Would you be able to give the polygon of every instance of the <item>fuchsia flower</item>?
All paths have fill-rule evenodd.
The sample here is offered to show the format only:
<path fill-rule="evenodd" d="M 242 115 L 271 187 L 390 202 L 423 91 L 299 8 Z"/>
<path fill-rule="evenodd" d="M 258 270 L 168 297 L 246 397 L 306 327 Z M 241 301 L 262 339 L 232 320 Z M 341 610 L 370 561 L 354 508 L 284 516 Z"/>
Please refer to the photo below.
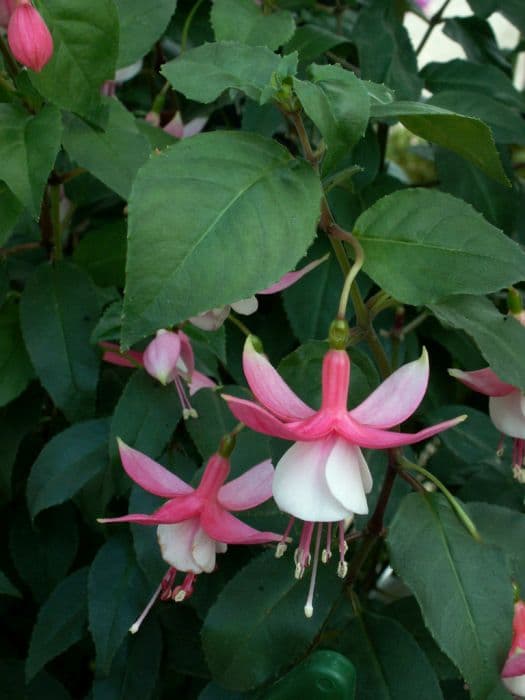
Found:
<path fill-rule="evenodd" d="M 271 498 L 271 484 L 274 471 L 269 459 L 251 468 L 241 476 L 225 485 L 230 469 L 229 455 L 234 447 L 234 439 L 228 436 L 222 442 L 218 452 L 209 459 L 198 487 L 194 489 L 172 473 L 145 455 L 119 441 L 119 450 L 123 466 L 129 477 L 147 491 L 169 500 L 151 515 L 133 514 L 117 518 L 99 519 L 103 523 L 124 522 L 157 526 L 157 535 L 163 559 L 168 563 L 170 568 L 142 614 L 129 630 L 135 633 L 156 599 L 182 601 L 192 593 L 196 576 L 203 572 L 210 573 L 215 569 L 216 554 L 225 552 L 228 544 L 258 544 L 281 540 L 281 535 L 271 532 L 261 532 L 247 525 L 232 515 L 229 511 L 243 511 L 254 507 Z M 177 571 L 187 572 L 183 584 L 174 586 Z"/>
<path fill-rule="evenodd" d="M 311 410 L 283 381 L 262 352 L 259 341 L 252 336 L 246 340 L 243 356 L 243 367 L 249 386 L 260 404 L 232 396 L 224 396 L 234 416 L 255 431 L 296 442 L 283 456 L 277 465 L 273 485 L 273 496 L 278 506 L 292 516 L 286 535 L 295 517 L 305 521 L 296 555 L 296 578 L 302 576 L 311 559 L 310 551 L 314 528 L 318 524 L 314 550 L 314 566 L 305 614 L 311 617 L 315 573 L 324 523 L 328 523 L 326 546 L 322 553 L 323 563 L 331 557 L 331 523 L 339 524 L 339 576 L 346 577 L 344 526 L 346 519 L 368 512 L 366 494 L 372 489 L 372 477 L 360 448 L 386 449 L 419 442 L 461 422 L 464 416 L 441 423 L 412 434 L 386 430 L 402 423 L 417 409 L 425 393 L 429 376 L 428 357 L 424 349 L 420 359 L 399 368 L 362 403 L 349 412 L 347 408 L 350 373 L 350 358 L 344 349 L 330 349 L 325 355 L 322 372 L 322 405 L 318 411 Z M 283 554 L 285 546 L 283 541 L 278 548 L 278 554 Z"/>
<path fill-rule="evenodd" d="M 8 28 L 8 42 L 13 55 L 20 63 L 37 72 L 41 71 L 51 58 L 53 53 L 53 39 L 45 22 L 36 8 L 27 0 L 21 0 L 10 16 Z"/>
<path fill-rule="evenodd" d="M 506 661 L 501 674 L 503 685 L 514 695 L 521 698 L 525 698 L 525 603 L 521 600 L 515 602 L 513 624 L 513 637 L 511 647 Z"/>
<path fill-rule="evenodd" d="M 208 120 L 208 117 L 197 117 L 186 123 L 183 122 L 180 112 L 177 111 L 172 119 L 166 124 L 162 128 L 165 132 L 178 139 L 183 139 L 191 137 L 201 132 L 204 128 Z M 156 127 L 160 127 L 160 115 L 154 111 L 150 111 L 145 118 L 146 121 Z"/>
<path fill-rule="evenodd" d="M 212 388 L 216 386 L 214 382 L 203 374 L 197 371 L 194 366 L 194 355 L 188 336 L 181 331 L 175 332 L 162 329 L 157 332 L 155 339 L 151 341 L 144 352 L 130 351 L 125 354 L 121 354 L 118 346 L 112 343 L 104 342 L 99 344 L 105 349 L 103 360 L 113 364 L 129 367 L 143 366 L 148 373 L 164 385 L 171 383 L 175 384 L 183 410 L 183 418 L 197 417 L 196 411 L 192 407 L 186 395 L 181 379 L 188 383 L 190 396 L 194 395 L 200 388 Z"/>
<path fill-rule="evenodd" d="M 232 309 L 238 313 L 244 315 L 250 315 L 256 312 L 258 308 L 258 301 L 254 295 L 250 297 L 225 306 L 215 308 L 211 310 L 190 318 L 189 321 L 202 330 L 209 331 L 214 331 L 221 327 Z M 326 260 L 329 256 L 328 254 L 316 260 L 315 260 L 298 270 L 286 273 L 282 278 L 272 285 L 256 293 L 258 294 L 265 295 L 275 294 L 286 289 L 294 284 L 300 279 Z"/>
<path fill-rule="evenodd" d="M 489 411 L 492 422 L 500 432 L 513 438 L 513 443 L 512 465 L 515 478 L 522 483 L 525 483 L 525 472 L 523 468 L 525 461 L 525 397 L 523 392 L 518 388 L 499 379 L 493 370 L 488 367 L 483 369 L 467 372 L 451 368 L 448 373 L 476 392 L 489 396 Z"/>

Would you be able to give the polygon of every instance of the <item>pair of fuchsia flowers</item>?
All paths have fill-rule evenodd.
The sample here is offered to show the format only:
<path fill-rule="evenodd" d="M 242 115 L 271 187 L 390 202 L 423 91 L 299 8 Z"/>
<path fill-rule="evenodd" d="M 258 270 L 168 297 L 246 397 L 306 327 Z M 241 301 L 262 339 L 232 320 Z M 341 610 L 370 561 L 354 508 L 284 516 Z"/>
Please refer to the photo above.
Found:
<path fill-rule="evenodd" d="M 246 342 L 243 355 L 244 372 L 258 403 L 224 395 L 234 415 L 247 426 L 259 432 L 295 442 L 278 463 L 275 472 L 269 460 L 256 466 L 237 479 L 225 485 L 229 470 L 229 452 L 233 447 L 228 439 L 208 462 L 199 486 L 194 490 L 169 471 L 146 456 L 121 443 L 120 452 L 124 468 L 132 479 L 147 490 L 170 500 L 152 514 L 134 514 L 102 522 L 130 522 L 158 527 L 157 534 L 163 557 L 171 567 L 144 613 L 157 597 L 181 600 L 191 593 L 196 574 L 213 571 L 216 553 L 224 551 L 228 544 L 279 542 L 277 554 L 283 554 L 294 517 L 305 521 L 295 558 L 296 576 L 300 578 L 311 561 L 312 540 L 314 544 L 312 576 L 305 611 L 306 616 L 312 616 L 315 580 L 323 531 L 326 539 L 321 559 L 325 562 L 331 557 L 333 524 L 338 527 L 339 575 L 345 577 L 347 570 L 345 555 L 345 523 L 355 513 L 368 513 L 366 497 L 372 486 L 372 478 L 360 448 L 387 449 L 418 442 L 457 424 L 463 417 L 447 421 L 412 434 L 387 430 L 406 420 L 418 407 L 427 388 L 429 371 L 427 353 L 396 371 L 359 406 L 348 412 L 347 405 L 350 376 L 350 360 L 346 350 L 333 348 L 328 351 L 323 362 L 323 395 L 321 409 L 316 412 L 296 396 L 268 361 L 256 339 L 251 335 Z M 258 532 L 229 513 L 251 508 L 269 499 L 272 494 L 279 507 L 293 517 L 283 536 L 272 532 Z M 176 570 L 187 572 L 182 585 L 175 585 Z M 132 626 L 135 632 L 144 615 Z"/>

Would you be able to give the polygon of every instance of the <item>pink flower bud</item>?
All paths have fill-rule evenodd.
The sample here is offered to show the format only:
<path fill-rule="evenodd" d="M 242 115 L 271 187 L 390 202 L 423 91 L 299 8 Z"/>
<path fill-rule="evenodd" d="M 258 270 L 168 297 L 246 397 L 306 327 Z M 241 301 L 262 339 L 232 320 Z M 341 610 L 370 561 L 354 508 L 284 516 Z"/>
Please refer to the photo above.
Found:
<path fill-rule="evenodd" d="M 39 73 L 50 59 L 53 53 L 53 41 L 48 28 L 39 12 L 28 0 L 22 0 L 22 3 L 17 6 L 11 16 L 8 27 L 8 42 L 14 57 L 22 64 Z"/>
<path fill-rule="evenodd" d="M 0 0 L 0 27 L 7 27 L 11 16 L 15 8 L 15 0 Z"/>
<path fill-rule="evenodd" d="M 158 331 L 155 338 L 147 347 L 143 356 L 144 366 L 148 373 L 160 382 L 165 385 L 174 380 L 177 374 L 178 366 L 181 356 L 181 341 L 179 335 L 176 333 L 162 329 Z"/>

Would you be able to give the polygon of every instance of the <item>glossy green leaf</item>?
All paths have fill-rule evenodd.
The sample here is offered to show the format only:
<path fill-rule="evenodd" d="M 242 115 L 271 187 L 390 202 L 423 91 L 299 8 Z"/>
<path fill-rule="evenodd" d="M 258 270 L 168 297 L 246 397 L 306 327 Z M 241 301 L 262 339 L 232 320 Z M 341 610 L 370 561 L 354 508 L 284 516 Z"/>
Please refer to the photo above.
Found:
<path fill-rule="evenodd" d="M 96 284 L 103 287 L 108 286 L 124 287 L 125 278 L 126 236 L 126 228 L 125 221 L 119 219 L 88 231 L 74 251 L 73 259 L 75 263 L 86 270 Z"/>
<path fill-rule="evenodd" d="M 66 116 L 63 143 L 70 157 L 122 197 L 127 199 L 138 170 L 148 159 L 150 152 L 149 143 L 139 130 L 132 114 L 114 97 L 108 100 L 109 106 L 109 119 L 103 129 L 88 124 L 79 117 L 72 114 Z"/>
<path fill-rule="evenodd" d="M 525 389 L 525 361 L 522 350 L 525 342 L 525 328 L 511 317 L 502 315 L 487 298 L 464 295 L 457 295 L 429 305 L 432 311 L 444 325 L 463 330 L 472 338 L 489 364 L 499 377 L 507 382 Z"/>
<path fill-rule="evenodd" d="M 370 108 L 368 93 L 362 82 L 353 73 L 335 65 L 319 65 L 313 64 L 309 70 L 311 82 L 294 79 L 294 89 L 306 113 L 318 128 L 325 142 L 327 152 L 323 161 L 323 167 L 325 171 L 331 170 L 338 161 L 347 154 L 364 135 L 368 123 Z"/>
<path fill-rule="evenodd" d="M 11 233 L 21 214 L 23 207 L 21 203 L 13 193 L 8 188 L 6 184 L 0 181 L 0 245 L 2 245 L 8 240 Z"/>
<path fill-rule="evenodd" d="M 153 590 L 158 586 L 168 567 L 167 563 L 162 559 L 157 539 L 156 528 L 132 524 L 131 529 L 133 544 L 137 561 Z M 160 507 L 165 500 L 146 491 L 137 485 L 133 485 L 129 502 L 129 513 L 152 513 Z"/>
<path fill-rule="evenodd" d="M 28 352 L 38 377 L 55 402 L 71 421 L 91 416 L 93 410 L 99 369 L 99 354 L 90 344 L 90 335 L 98 317 L 99 309 L 94 287 L 89 277 L 79 268 L 68 262 L 62 262 L 52 267 L 47 264 L 38 267 L 30 278 L 22 296 L 20 312 L 22 331 Z"/>
<path fill-rule="evenodd" d="M 371 115 L 378 119 L 387 119 L 392 118 L 399 119 L 407 129 L 422 138 L 456 152 L 464 158 L 473 163 L 486 174 L 498 181 L 508 185 L 509 181 L 503 169 L 489 128 L 480 120 L 437 107 L 430 104 L 413 102 L 393 102 L 388 104 L 376 104 L 371 107 Z"/>
<path fill-rule="evenodd" d="M 88 595 L 89 627 L 96 649 L 96 665 L 97 675 L 104 676 L 109 674 L 112 661 L 123 641 L 131 625 L 136 619 L 146 602 L 144 598 L 145 590 L 143 576 L 135 561 L 134 553 L 128 538 L 121 534 L 113 537 L 104 544 L 97 554 L 90 568 L 88 580 Z M 109 525 L 114 528 L 119 525 Z"/>
<path fill-rule="evenodd" d="M 13 301 L 9 301 L 0 308 L 0 407 L 5 405 L 20 395 L 34 375 L 33 369 L 26 350 L 20 329 L 18 304 Z"/>
<path fill-rule="evenodd" d="M 405 27 L 398 20 L 394 6 L 381 0 L 373 0 L 359 12 L 357 21 L 353 29 L 352 38 L 357 47 L 362 78 L 379 83 L 384 83 L 394 90 L 398 99 L 417 99 L 421 91 L 422 81 L 418 74 L 416 55 Z"/>
<path fill-rule="evenodd" d="M 434 93 L 452 90 L 466 90 L 483 94 L 490 94 L 491 98 L 515 108 L 520 109 L 524 108 L 524 99 L 514 86 L 510 78 L 501 70 L 494 66 L 474 62 L 461 59 L 454 59 L 445 63 L 433 62 L 426 64 L 421 73 L 427 88 Z"/>
<path fill-rule="evenodd" d="M 459 91 L 449 90 L 434 95 L 430 100 L 431 104 L 448 110 L 479 119 L 488 125 L 492 131 L 495 141 L 504 144 L 525 144 L 525 123 L 518 111 L 507 106 L 496 100 L 492 96 L 466 90 Z"/>
<path fill-rule="evenodd" d="M 206 617 L 202 634 L 204 651 L 214 679 L 230 690 L 248 690 L 270 679 L 306 652 L 318 633 L 329 611 L 340 591 L 341 583 L 336 574 L 334 566 L 319 567 L 313 617 L 308 620 L 304 615 L 303 610 L 308 588 L 308 576 L 298 582 L 293 576 L 293 563 L 290 557 L 276 560 L 272 550 L 257 557 L 235 575 L 226 585 Z"/>
<path fill-rule="evenodd" d="M 70 110 L 89 117 L 100 104 L 100 89 L 104 81 L 113 79 L 115 73 L 118 49 L 118 16 L 116 6 L 113 0 L 92 0 L 87 4 L 81 0 L 46 0 L 40 7 L 43 16 L 53 35 L 54 49 L 52 58 L 40 73 L 31 73 L 31 80 L 36 89 L 47 99 L 63 109 Z"/>
<path fill-rule="evenodd" d="M 493 64 L 510 76 L 512 68 L 509 61 L 498 45 L 493 29 L 489 23 L 475 16 L 455 17 L 446 19 L 443 26 L 443 34 L 460 44 L 469 60 L 481 64 Z"/>
<path fill-rule="evenodd" d="M 499 549 L 472 539 L 445 500 L 441 497 L 410 493 L 404 500 L 391 526 L 387 540 L 394 568 L 417 598 L 426 624 L 436 641 L 458 667 L 469 686 L 473 700 L 485 700 L 500 683 L 500 671 L 508 649 L 513 615 L 512 590 L 510 579 L 503 574 L 505 570 L 505 557 Z"/>
<path fill-rule="evenodd" d="M 29 681 L 51 660 L 80 640 L 84 633 L 87 620 L 87 568 L 83 568 L 70 575 L 60 583 L 40 609 L 32 634 L 26 666 L 26 676 Z"/>
<path fill-rule="evenodd" d="M 344 630 L 336 648 L 352 661 L 357 671 L 357 697 L 361 700 L 436 700 L 444 700 L 436 675 L 424 653 L 410 634 L 398 623 L 391 619 L 369 613 L 365 613 L 355 617 Z"/>
<path fill-rule="evenodd" d="M 525 8 L 520 0 L 468 0 L 470 6 L 475 13 L 483 17 L 491 15 L 493 12 L 498 11 L 511 23 L 515 25 L 522 33 L 525 32 Z"/>
<path fill-rule="evenodd" d="M 265 46 L 273 50 L 286 43 L 293 35 L 295 28 L 295 24 L 292 14 L 285 10 L 276 10 L 270 13 L 264 8 L 254 3 L 243 0 L 216 0 L 213 4 L 210 17 L 216 41 L 232 41 L 251 46 Z"/>
<path fill-rule="evenodd" d="M 298 27 L 293 36 L 285 47 L 286 53 L 298 52 L 300 61 L 305 63 L 309 63 L 328 51 L 341 44 L 345 43 L 348 40 L 343 36 L 316 24 L 310 24 L 306 23 Z"/>
<path fill-rule="evenodd" d="M 32 216 L 37 218 L 39 214 L 44 188 L 60 147 L 61 124 L 60 113 L 55 107 L 49 105 L 33 116 L 20 107 L 9 104 L 0 104 L 0 179 L 5 181 L 10 190 L 24 207 L 28 208 Z M 4 224 L 7 232 L 19 216 L 20 210 L 5 193 L 2 199 L 2 219 L 5 207 L 7 217 Z"/>
<path fill-rule="evenodd" d="M 39 455 L 31 470 L 27 484 L 27 500 L 32 519 L 42 510 L 63 502 L 72 497 L 88 482 L 107 467 L 107 447 L 109 431 L 109 423 L 105 418 L 75 424 L 50 440 Z"/>
<path fill-rule="evenodd" d="M 295 266 L 314 236 L 320 203 L 320 182 L 309 165 L 290 156 L 289 152 L 273 141 L 251 134 L 227 132 L 215 132 L 196 136 L 153 158 L 139 173 L 132 192 L 129 211 L 127 278 L 122 339 L 126 345 L 160 328 L 168 326 L 211 308 L 243 299 L 274 282 Z"/>
<path fill-rule="evenodd" d="M 165 64 L 161 72 L 176 90 L 184 94 L 187 98 L 204 103 L 212 102 L 229 87 L 243 91 L 248 97 L 258 101 L 263 90 L 270 84 L 272 73 L 277 70 L 281 58 L 265 47 L 255 47 L 233 42 L 218 42 L 211 44 L 206 44 L 184 52 L 181 56 Z"/>
<path fill-rule="evenodd" d="M 132 64 L 143 57 L 163 34 L 176 8 L 177 0 L 115 0 L 118 12 L 119 24 L 119 47 L 117 63 L 117 68 L 122 68 Z"/>
<path fill-rule="evenodd" d="M 467 204 L 446 194 L 422 189 L 406 189 L 382 198 L 360 216 L 355 224 L 354 230 L 365 252 L 364 271 L 378 284 L 400 302 L 419 304 L 433 302 L 448 295 L 469 293 L 476 294 L 496 291 L 525 277 L 525 255 L 518 246 L 485 220 Z"/>

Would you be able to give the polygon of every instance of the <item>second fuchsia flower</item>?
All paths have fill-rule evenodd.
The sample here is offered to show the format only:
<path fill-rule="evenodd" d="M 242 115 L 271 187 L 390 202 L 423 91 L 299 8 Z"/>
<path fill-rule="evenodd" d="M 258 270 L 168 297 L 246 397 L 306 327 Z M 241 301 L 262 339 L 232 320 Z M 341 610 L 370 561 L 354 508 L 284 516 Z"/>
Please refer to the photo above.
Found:
<path fill-rule="evenodd" d="M 259 544 L 281 540 L 281 535 L 271 532 L 259 532 L 232 515 L 229 511 L 243 511 L 256 506 L 271 498 L 271 486 L 274 470 L 269 459 L 251 468 L 241 476 L 225 484 L 230 471 L 229 455 L 234 447 L 234 438 L 229 436 L 222 441 L 218 452 L 208 460 L 198 487 L 194 489 L 174 474 L 145 455 L 119 441 L 119 450 L 123 466 L 129 477 L 147 491 L 169 500 L 152 514 L 132 514 L 120 517 L 98 520 L 103 523 L 127 522 L 143 525 L 157 526 L 157 535 L 163 559 L 169 564 L 169 569 L 147 607 L 130 630 L 135 633 L 157 597 L 182 601 L 192 593 L 196 576 L 204 572 L 209 573 L 215 569 L 216 554 L 225 552 L 228 544 Z M 181 585 L 174 585 L 177 571 L 187 572 Z"/>
<path fill-rule="evenodd" d="M 525 604 L 521 599 L 515 603 L 513 625 L 513 637 L 511 647 L 505 664 L 501 673 L 503 685 L 515 696 L 521 698 L 525 698 Z"/>
<path fill-rule="evenodd" d="M 366 495 L 372 488 L 372 477 L 360 448 L 387 449 L 415 443 L 428 438 L 464 420 L 464 416 L 440 423 L 413 434 L 387 430 L 408 419 L 419 405 L 427 388 L 429 373 L 428 356 L 424 349 L 420 359 L 399 368 L 362 403 L 350 412 L 347 407 L 350 376 L 350 359 L 345 349 L 332 348 L 325 355 L 322 372 L 322 406 L 316 411 L 306 405 L 281 378 L 263 353 L 259 340 L 251 336 L 246 341 L 243 356 L 243 367 L 249 385 L 259 403 L 224 395 L 234 416 L 255 431 L 295 442 L 277 464 L 273 487 L 273 496 L 278 506 L 293 517 L 305 521 L 296 555 L 296 576 L 301 578 L 311 559 L 311 545 L 316 524 L 318 525 L 315 540 L 312 582 L 305 610 L 307 617 L 312 614 L 313 589 L 323 527 L 327 522 L 326 545 L 321 556 L 324 562 L 331 556 L 332 523 L 339 525 L 339 576 L 345 577 L 348 569 L 344 558 L 346 547 L 344 536 L 345 520 L 356 514 L 366 514 L 368 510 Z"/>
<path fill-rule="evenodd" d="M 29 0 L 21 0 L 18 5 L 11 13 L 8 26 L 8 43 L 14 57 L 22 64 L 39 73 L 53 56 L 53 40 L 47 25 L 38 11 Z"/>

